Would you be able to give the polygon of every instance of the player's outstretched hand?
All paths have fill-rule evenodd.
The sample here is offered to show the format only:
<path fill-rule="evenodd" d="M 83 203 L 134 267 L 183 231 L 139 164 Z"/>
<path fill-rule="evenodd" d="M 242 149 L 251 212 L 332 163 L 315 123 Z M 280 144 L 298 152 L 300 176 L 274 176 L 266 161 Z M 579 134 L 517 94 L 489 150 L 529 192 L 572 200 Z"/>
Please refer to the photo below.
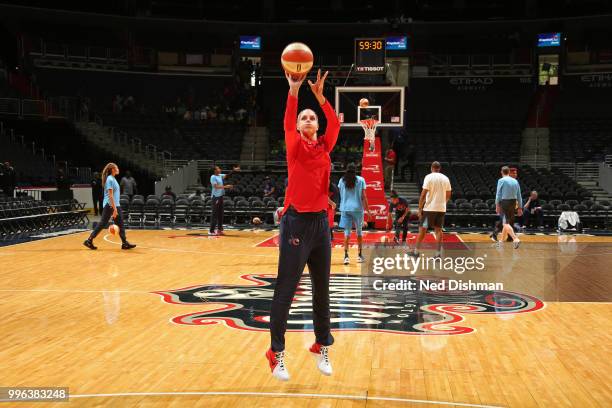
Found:
<path fill-rule="evenodd" d="M 306 74 L 300 75 L 292 75 L 285 71 L 285 75 L 288 81 L 288 82 L 290 89 L 290 94 L 293 96 L 297 96 L 300 88 L 303 82 L 306 77 Z"/>
<path fill-rule="evenodd" d="M 324 85 L 325 80 L 329 72 L 327 70 L 321 78 L 321 70 L 319 69 L 317 73 L 317 78 L 315 83 L 308 79 L 308 84 L 309 84 L 313 93 L 317 99 L 320 105 L 321 105 L 326 101 L 323 95 Z"/>

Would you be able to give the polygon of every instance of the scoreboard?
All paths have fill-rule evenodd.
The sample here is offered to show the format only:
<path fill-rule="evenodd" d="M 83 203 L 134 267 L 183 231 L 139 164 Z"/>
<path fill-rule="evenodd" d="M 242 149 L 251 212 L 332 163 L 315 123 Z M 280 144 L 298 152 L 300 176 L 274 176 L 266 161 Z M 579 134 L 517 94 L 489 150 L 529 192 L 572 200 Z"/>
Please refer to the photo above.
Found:
<path fill-rule="evenodd" d="M 384 38 L 357 38 L 355 41 L 355 72 L 367 74 L 381 74 L 385 72 L 386 54 L 386 43 Z"/>

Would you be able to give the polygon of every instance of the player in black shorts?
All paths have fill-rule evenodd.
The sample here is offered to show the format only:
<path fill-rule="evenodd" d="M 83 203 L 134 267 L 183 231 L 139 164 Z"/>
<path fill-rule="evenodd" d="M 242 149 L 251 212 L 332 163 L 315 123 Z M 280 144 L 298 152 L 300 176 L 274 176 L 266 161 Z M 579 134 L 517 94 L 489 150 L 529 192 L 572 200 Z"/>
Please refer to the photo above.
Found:
<path fill-rule="evenodd" d="M 501 216 L 503 224 L 502 229 L 502 236 L 497 245 L 499 245 L 507 239 L 508 235 L 512 238 L 514 249 L 519 248 L 520 242 L 513 229 L 515 213 L 515 210 L 520 217 L 522 214 L 522 199 L 520 185 L 516 179 L 510 176 L 510 168 L 504 165 L 501 170 L 501 177 L 498 181 L 496 195 L 496 212 Z"/>
<path fill-rule="evenodd" d="M 392 190 L 391 193 L 391 204 L 390 204 L 387 222 L 387 231 L 389 229 L 392 213 L 395 209 L 395 216 L 394 225 L 395 233 L 394 240 L 395 244 L 400 244 L 400 229 L 402 232 L 402 243 L 406 243 L 406 241 L 408 230 L 408 225 L 410 214 L 410 208 L 407 200 L 399 196 L 396 191 Z"/>
<path fill-rule="evenodd" d="M 504 222 L 504 214 L 498 214 L 499 218 L 495 223 L 493 232 L 489 236 L 493 242 L 497 243 L 499 239 L 497 235 L 502 233 Z M 518 173 L 516 168 L 510 166 L 509 176 L 515 179 L 518 179 Z M 508 234 L 506 241 L 512 242 L 512 237 Z"/>
<path fill-rule="evenodd" d="M 446 204 L 451 196 L 451 186 L 449 178 L 441 173 L 441 164 L 435 160 L 431 165 L 431 173 L 424 178 L 422 191 L 420 196 L 418 213 L 420 222 L 419 232 L 414 249 L 410 255 L 418 258 L 420 246 L 429 228 L 433 228 L 436 238 L 436 251 L 434 256 L 438 257 L 442 257 L 443 231 L 444 221 L 446 210 Z"/>

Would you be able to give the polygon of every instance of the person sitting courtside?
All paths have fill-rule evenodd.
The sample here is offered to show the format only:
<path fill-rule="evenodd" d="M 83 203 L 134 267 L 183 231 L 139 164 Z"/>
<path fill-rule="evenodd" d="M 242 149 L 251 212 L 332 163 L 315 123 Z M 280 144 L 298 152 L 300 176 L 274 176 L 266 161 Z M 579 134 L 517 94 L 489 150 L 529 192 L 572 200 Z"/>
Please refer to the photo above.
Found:
<path fill-rule="evenodd" d="M 172 190 L 171 186 L 166 186 L 165 191 L 162 195 L 162 199 L 165 196 L 169 196 L 174 200 L 176 200 L 176 195 Z"/>
<path fill-rule="evenodd" d="M 523 226 L 528 228 L 530 220 L 536 219 L 538 228 L 543 228 L 543 214 L 542 205 L 538 197 L 538 193 L 535 190 L 530 193 L 530 196 L 524 206 L 523 217 Z"/>
<path fill-rule="evenodd" d="M 269 176 L 265 176 L 265 183 L 263 191 L 263 196 L 266 197 L 270 197 L 275 198 L 276 193 L 274 184 Z"/>

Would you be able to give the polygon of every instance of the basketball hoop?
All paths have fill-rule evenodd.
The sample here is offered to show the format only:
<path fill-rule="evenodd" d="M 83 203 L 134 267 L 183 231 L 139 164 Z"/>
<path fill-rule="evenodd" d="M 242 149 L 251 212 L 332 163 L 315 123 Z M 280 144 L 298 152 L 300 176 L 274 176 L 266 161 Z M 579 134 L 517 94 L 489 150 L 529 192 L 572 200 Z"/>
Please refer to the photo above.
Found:
<path fill-rule="evenodd" d="M 375 119 L 365 119 L 359 121 L 364 131 L 365 135 L 364 140 L 369 141 L 370 145 L 370 151 L 374 151 L 375 145 L 375 135 L 377 126 L 379 121 Z"/>

